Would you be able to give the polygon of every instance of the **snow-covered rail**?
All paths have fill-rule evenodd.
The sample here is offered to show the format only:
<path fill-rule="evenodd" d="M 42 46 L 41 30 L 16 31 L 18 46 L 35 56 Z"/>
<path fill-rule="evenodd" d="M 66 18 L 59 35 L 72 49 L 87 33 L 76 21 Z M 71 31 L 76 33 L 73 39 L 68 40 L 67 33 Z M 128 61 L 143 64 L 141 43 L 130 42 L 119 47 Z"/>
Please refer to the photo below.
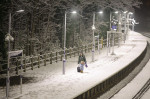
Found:
<path fill-rule="evenodd" d="M 23 63 L 21 66 L 21 58 L 19 57 L 11 58 L 12 61 L 10 63 L 10 69 L 9 67 L 10 72 L 12 72 L 16 71 L 16 74 L 18 74 L 22 65 L 23 69 L 23 71 L 26 72 L 28 70 L 33 70 L 35 68 L 40 68 L 42 66 L 46 66 L 46 65 L 48 62 L 48 60 L 50 64 L 60 61 L 62 61 L 63 55 L 63 50 L 58 51 L 54 52 L 53 52 L 41 54 L 42 55 L 38 55 L 32 56 L 34 55 L 23 57 Z M 66 49 L 66 59 L 69 58 L 71 58 L 73 56 L 80 55 L 78 54 L 82 51 L 86 53 L 91 51 L 92 49 L 92 43 L 89 43 L 91 44 L 81 46 L 79 47 L 70 48 Z M 98 42 L 95 43 L 95 50 L 98 50 L 98 46 L 101 46 L 101 50 L 104 47 L 106 47 L 107 41 L 106 39 L 100 39 L 98 44 Z M 8 70 L 6 69 L 2 69 L 2 67 L 7 67 L 7 64 L 5 60 L 5 63 L 0 61 L 0 72 L 5 72 Z M 118 40 L 121 39 L 117 37 L 119 36 L 115 36 L 115 45 L 118 45 Z M 113 42 L 110 42 L 110 46 L 112 46 L 111 43 Z M 110 39 L 112 39 L 111 37 Z M 99 44 L 101 45 L 98 45 Z"/>
<path fill-rule="evenodd" d="M 141 89 L 132 99 L 140 99 L 150 87 L 150 78 L 146 83 Z"/>
<path fill-rule="evenodd" d="M 9 68 L 10 72 L 16 72 L 16 74 L 19 74 L 19 72 L 22 65 L 23 69 L 23 71 L 26 72 L 28 70 L 32 70 L 36 68 L 40 68 L 42 66 L 46 66 L 49 62 L 50 64 L 60 61 L 62 61 L 63 57 L 63 52 L 64 54 L 63 50 L 61 50 L 59 51 L 47 53 L 45 53 L 41 55 L 29 56 L 23 57 L 23 64 L 21 65 L 21 59 L 20 57 L 16 57 L 13 59 L 14 58 L 10 59 L 14 62 L 10 62 L 10 66 L 12 67 Z M 86 53 L 91 51 L 92 49 L 92 43 L 89 44 L 85 46 L 85 45 L 78 47 L 70 48 L 66 49 L 66 59 L 69 58 L 73 57 L 72 56 L 76 57 L 74 56 L 80 55 L 78 54 L 82 51 Z M 99 44 L 103 45 L 101 46 L 104 47 L 106 46 L 106 40 L 100 39 L 99 42 Z M 0 67 L 2 67 L 2 65 L 6 65 L 3 67 L 7 67 L 7 63 L 6 62 L 2 64 L 0 64 Z M 97 51 L 98 49 L 98 42 L 96 42 L 95 47 Z M 2 71 L 0 68 L 0 72 L 6 72 L 7 70 L 8 69 L 3 69 Z"/>
<path fill-rule="evenodd" d="M 16 74 L 18 74 L 20 70 L 20 69 L 22 65 L 23 67 L 23 71 L 26 72 L 28 70 L 33 70 L 35 68 L 40 68 L 42 66 L 46 66 L 46 65 L 48 62 L 48 60 L 50 64 L 60 61 L 62 61 L 63 55 L 63 50 L 58 51 L 54 52 L 53 52 L 41 54 L 42 55 L 34 55 L 36 56 L 30 55 L 32 56 L 27 56 L 23 57 L 23 64 L 21 65 L 21 59 L 20 57 L 16 57 L 11 59 L 13 61 L 9 63 L 11 67 L 9 68 L 10 72 L 12 72 L 16 71 Z M 91 51 L 92 49 L 92 43 L 89 43 L 91 44 L 80 46 L 82 47 L 77 47 L 71 48 L 71 47 L 67 49 L 66 50 L 66 59 L 69 58 L 71 58 L 73 56 L 80 55 L 78 54 L 82 51 L 86 53 Z M 107 41 L 106 39 L 100 39 L 98 44 L 98 42 L 95 43 L 95 50 L 98 50 L 98 46 L 101 46 L 101 50 L 104 47 L 106 47 Z M 5 63 L 0 61 L 0 72 L 5 72 L 8 70 L 6 69 L 2 69 L 2 67 L 7 67 L 7 64 L 5 60 Z M 117 37 L 119 36 L 115 36 L 115 45 L 118 45 L 118 40 L 121 39 Z M 112 46 L 112 42 L 110 42 L 110 46 Z M 99 44 L 101 45 L 98 45 Z M 3 66 L 4 65 L 6 66 Z"/>

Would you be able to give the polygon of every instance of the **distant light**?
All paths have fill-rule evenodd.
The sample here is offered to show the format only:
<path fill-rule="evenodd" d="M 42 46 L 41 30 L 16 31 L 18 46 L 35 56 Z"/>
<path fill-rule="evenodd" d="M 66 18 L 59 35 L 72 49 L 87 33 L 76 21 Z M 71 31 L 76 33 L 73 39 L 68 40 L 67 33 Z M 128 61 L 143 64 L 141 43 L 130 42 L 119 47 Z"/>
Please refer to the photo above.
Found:
<path fill-rule="evenodd" d="M 19 10 L 17 11 L 16 12 L 20 13 L 25 11 L 23 10 Z"/>
<path fill-rule="evenodd" d="M 72 11 L 71 13 L 76 14 L 77 12 L 76 11 Z"/>
<path fill-rule="evenodd" d="M 96 29 L 94 25 L 92 26 L 92 30 L 95 30 Z"/>
<path fill-rule="evenodd" d="M 104 12 L 102 11 L 98 12 L 98 13 L 102 14 Z"/>
<path fill-rule="evenodd" d="M 122 12 L 125 13 L 127 13 L 127 11 Z"/>
<path fill-rule="evenodd" d="M 116 14 L 118 14 L 118 11 L 115 11 Z"/>
<path fill-rule="evenodd" d="M 96 36 L 95 37 L 95 38 L 99 38 L 99 35 L 98 35 Z"/>
<path fill-rule="evenodd" d="M 129 12 L 129 14 L 134 14 L 131 12 Z"/>

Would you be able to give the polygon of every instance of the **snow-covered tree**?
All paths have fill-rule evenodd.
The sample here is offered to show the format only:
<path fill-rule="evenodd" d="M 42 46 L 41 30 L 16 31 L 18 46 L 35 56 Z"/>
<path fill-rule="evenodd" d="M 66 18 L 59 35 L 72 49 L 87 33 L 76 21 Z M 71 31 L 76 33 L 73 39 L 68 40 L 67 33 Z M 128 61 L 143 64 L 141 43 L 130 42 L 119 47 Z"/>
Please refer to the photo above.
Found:
<path fill-rule="evenodd" d="M 96 32 L 102 32 L 107 31 L 107 27 L 109 27 L 109 14 L 111 10 L 130 10 L 134 11 L 133 10 L 134 7 L 138 7 L 142 3 L 138 0 L 1 0 L 0 3 L 0 7 L 3 9 L 7 9 L 1 11 L 1 15 L 4 14 L 0 23 L 2 27 L 1 30 L 4 34 L 8 32 L 8 16 L 11 11 L 12 15 L 12 26 L 11 34 L 15 39 L 15 40 L 11 45 L 12 50 L 20 49 L 24 49 L 26 55 L 29 55 L 43 53 L 51 51 L 56 51 L 56 49 L 58 49 L 63 48 L 64 28 L 64 16 L 66 10 L 68 12 L 75 10 L 79 13 L 77 15 L 73 17 L 70 13 L 67 14 L 67 47 L 71 47 L 78 46 L 91 42 L 92 40 L 91 35 L 92 37 L 92 32 L 91 28 L 92 24 L 93 12 L 97 12 L 100 10 L 105 10 L 104 14 L 105 18 L 102 19 L 104 20 L 96 23 L 96 24 L 98 28 Z M 15 13 L 19 9 L 23 9 L 26 10 L 22 13 Z M 95 16 L 98 18 L 98 15 Z M 73 39 L 73 44 L 72 41 L 72 37 Z"/>

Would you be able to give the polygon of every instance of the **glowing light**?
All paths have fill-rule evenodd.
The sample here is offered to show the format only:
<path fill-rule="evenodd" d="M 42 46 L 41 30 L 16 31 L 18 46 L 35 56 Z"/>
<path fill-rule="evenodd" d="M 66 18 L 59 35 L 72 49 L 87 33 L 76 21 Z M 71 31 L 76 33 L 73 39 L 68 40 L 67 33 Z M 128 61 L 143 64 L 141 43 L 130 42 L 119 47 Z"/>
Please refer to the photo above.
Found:
<path fill-rule="evenodd" d="M 127 11 L 122 12 L 125 13 L 127 13 Z"/>
<path fill-rule="evenodd" d="M 94 25 L 92 26 L 92 30 L 95 30 L 96 29 Z"/>
<path fill-rule="evenodd" d="M 117 14 L 118 14 L 118 11 L 114 12 Z"/>
<path fill-rule="evenodd" d="M 19 10 L 17 11 L 16 12 L 20 13 L 25 11 L 23 10 Z"/>
<path fill-rule="evenodd" d="M 102 11 L 98 12 L 101 14 L 104 12 Z"/>
<path fill-rule="evenodd" d="M 77 12 L 76 11 L 72 11 L 71 13 L 76 14 Z"/>

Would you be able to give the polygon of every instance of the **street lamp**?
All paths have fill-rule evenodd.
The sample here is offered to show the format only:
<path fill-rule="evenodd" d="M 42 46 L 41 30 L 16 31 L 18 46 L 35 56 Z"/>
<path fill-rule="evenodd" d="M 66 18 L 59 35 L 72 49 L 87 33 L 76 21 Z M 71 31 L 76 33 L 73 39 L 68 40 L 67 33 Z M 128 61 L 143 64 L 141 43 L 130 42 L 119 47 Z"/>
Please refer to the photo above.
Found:
<path fill-rule="evenodd" d="M 122 12 L 125 14 L 128 12 L 126 11 Z"/>
<path fill-rule="evenodd" d="M 133 17 L 132 22 L 132 31 L 134 31 L 134 29 L 135 21 Z"/>
<path fill-rule="evenodd" d="M 92 62 L 94 62 L 94 58 L 95 48 L 95 43 L 94 32 L 96 28 L 95 27 L 95 13 L 93 13 L 93 23 L 92 28 L 93 32 L 92 35 L 93 33 L 93 38 L 92 51 Z"/>
<path fill-rule="evenodd" d="M 127 16 L 126 18 L 127 14 L 128 11 L 125 11 L 123 12 L 124 16 L 124 43 L 125 43 L 127 31 Z"/>
<path fill-rule="evenodd" d="M 127 30 L 127 34 L 129 32 L 129 28 L 130 22 L 129 23 L 130 17 L 130 15 L 133 15 L 132 11 L 131 13 L 130 11 L 127 15 L 127 26 L 128 24 Z"/>
<path fill-rule="evenodd" d="M 140 24 L 138 23 L 137 23 L 135 19 L 133 17 L 132 22 L 132 31 L 134 31 L 134 28 L 135 24 Z"/>
<path fill-rule="evenodd" d="M 112 13 L 114 13 L 117 14 L 120 12 L 116 11 L 115 12 L 110 12 L 110 30 L 112 32 L 112 28 L 113 28 L 113 30 L 115 30 L 116 31 L 117 30 L 117 27 L 116 27 L 116 22 L 114 22 L 114 21 L 117 21 L 114 18 L 113 21 L 115 25 L 112 27 L 111 23 L 112 23 Z M 113 43 L 112 45 L 113 45 L 113 48 L 112 48 L 112 55 L 114 55 L 114 33 L 112 33 L 113 34 L 112 43 Z M 107 44 L 108 43 L 108 46 L 107 47 L 109 47 L 109 52 L 110 52 L 110 40 L 108 40 Z M 110 35 L 107 36 L 108 38 L 110 38 Z M 111 33 L 110 34 L 111 34 Z"/>
<path fill-rule="evenodd" d="M 65 60 L 66 53 L 65 55 L 66 42 L 66 22 L 67 14 L 68 12 L 66 10 L 65 13 L 65 19 L 64 32 L 64 53 L 63 66 L 63 74 L 65 74 L 65 66 L 66 58 Z M 78 12 L 75 11 L 73 11 L 71 12 L 70 13 L 76 14 Z"/>
<path fill-rule="evenodd" d="M 117 14 L 120 12 L 116 11 L 114 12 Z"/>
<path fill-rule="evenodd" d="M 116 11 L 114 12 L 110 12 L 110 29 L 111 33 L 109 34 L 112 34 L 112 51 L 111 55 L 115 55 L 114 50 L 114 44 L 115 40 L 114 42 L 115 30 L 116 32 L 117 28 L 119 29 L 120 32 L 121 30 L 121 13 L 120 15 L 119 12 L 120 11 Z M 117 20 L 113 19 L 114 26 L 113 24 L 113 26 L 111 25 L 112 19 L 112 13 L 114 13 L 118 15 L 118 13 L 119 15 L 119 17 L 117 16 Z M 110 39 L 108 43 L 109 51 L 110 53 Z M 118 21 L 118 27 L 116 26 L 116 25 Z M 110 36 L 106 36 L 109 38 L 110 38 Z M 119 18 L 119 21 L 118 19 Z"/>
<path fill-rule="evenodd" d="M 94 62 L 94 58 L 95 50 L 95 38 L 94 33 L 96 28 L 95 27 L 95 12 L 93 12 L 93 22 L 92 29 L 93 33 L 91 34 L 93 34 L 93 38 L 92 51 L 92 62 Z M 97 12 L 101 14 L 104 12 L 102 11 Z M 98 44 L 98 46 L 99 46 L 99 45 Z"/>
<path fill-rule="evenodd" d="M 112 13 L 118 14 L 120 12 L 116 11 L 114 12 L 110 12 L 110 32 L 112 29 L 111 23 L 112 21 Z"/>
<path fill-rule="evenodd" d="M 9 66 L 10 54 L 9 56 L 10 48 L 10 41 L 13 41 L 15 39 L 10 35 L 11 31 L 11 20 L 12 16 L 10 12 L 9 15 L 9 23 L 8 34 L 6 36 L 5 41 L 9 42 L 8 43 L 8 54 L 7 67 L 7 75 L 6 88 L 7 86 L 6 91 L 6 96 L 8 99 L 9 93 L 9 88 L 10 84 L 9 77 L 10 79 L 9 70 Z M 19 10 L 17 11 L 16 12 L 20 13 L 25 11 L 23 10 Z"/>
<path fill-rule="evenodd" d="M 103 14 L 103 11 L 99 11 L 98 13 Z"/>
<path fill-rule="evenodd" d="M 25 11 L 22 9 L 17 11 L 16 12 L 20 13 Z"/>
<path fill-rule="evenodd" d="M 76 14 L 77 12 L 76 11 L 72 11 L 71 13 Z"/>
<path fill-rule="evenodd" d="M 133 13 L 131 11 L 129 14 L 129 26 L 131 26 L 134 19 L 132 19 L 133 15 Z"/>
<path fill-rule="evenodd" d="M 99 39 L 100 37 L 99 32 L 97 38 L 98 36 L 98 49 L 100 55 L 100 50 Z M 100 11 L 97 13 L 102 14 L 103 14 L 103 11 Z"/>

